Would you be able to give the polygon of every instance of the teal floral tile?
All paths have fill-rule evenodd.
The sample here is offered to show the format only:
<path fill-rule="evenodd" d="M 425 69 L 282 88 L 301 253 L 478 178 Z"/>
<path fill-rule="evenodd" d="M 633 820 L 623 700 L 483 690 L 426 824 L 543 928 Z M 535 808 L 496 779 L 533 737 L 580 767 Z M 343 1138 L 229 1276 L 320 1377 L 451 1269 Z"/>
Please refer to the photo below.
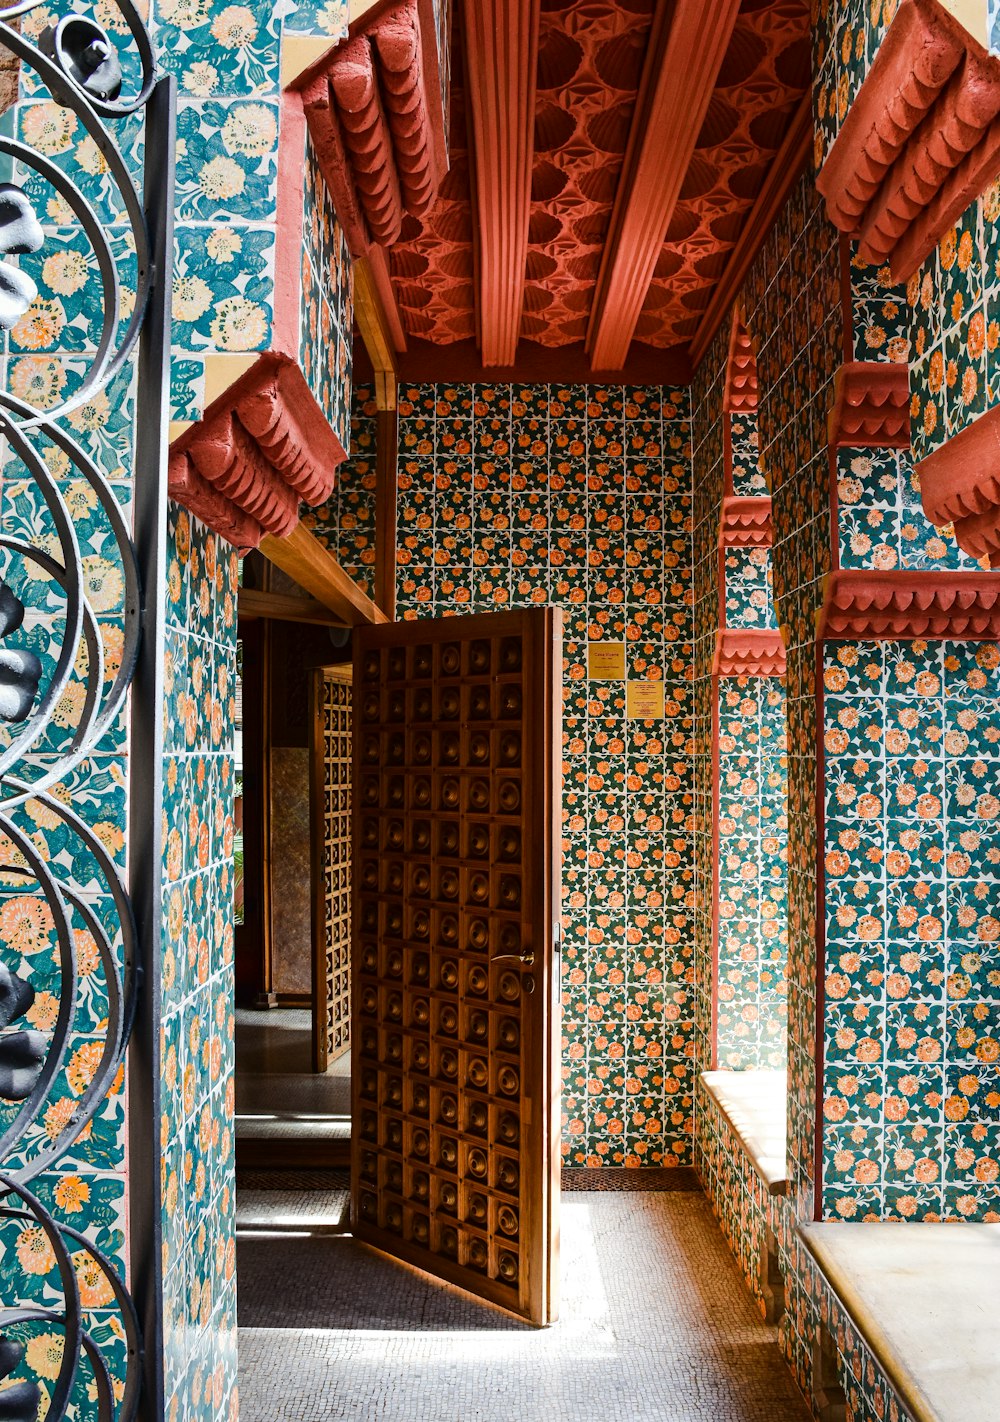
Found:
<path fill-rule="evenodd" d="M 163 68 L 177 75 L 180 94 L 207 97 L 276 95 L 279 88 L 279 11 L 260 0 L 228 5 L 214 0 L 156 0 L 154 15 L 156 41 Z"/>
<path fill-rule="evenodd" d="M 179 104 L 177 124 L 176 216 L 179 221 L 209 221 L 239 224 L 257 220 L 275 210 L 276 194 L 278 126 L 278 105 L 262 101 L 198 102 L 186 101 Z"/>
<path fill-rule="evenodd" d="M 346 35 L 349 18 L 347 0 L 293 0 L 290 10 L 285 16 L 284 27 L 287 32 L 325 37 L 329 36 L 332 42 Z"/>
<path fill-rule="evenodd" d="M 36 150 L 70 177 L 106 227 L 126 225 L 126 210 L 110 171 L 94 143 L 72 111 L 47 100 L 21 102 L 17 109 L 17 130 L 19 139 L 27 146 Z M 43 225 L 62 227 L 73 225 L 75 214 L 66 200 L 36 171 L 24 166 L 23 187 Z M 137 172 L 142 162 L 142 121 L 131 116 L 116 123 L 115 138 L 130 169 Z"/>
<path fill-rule="evenodd" d="M 273 231 L 261 228 L 237 228 L 229 224 L 212 228 L 182 226 L 176 231 L 174 281 L 172 303 L 174 339 L 188 351 L 210 350 L 241 352 L 267 349 L 271 339 L 275 237 Z"/>
<path fill-rule="evenodd" d="M 171 420 L 192 422 L 199 419 L 204 407 L 204 365 L 200 359 L 189 359 L 186 352 L 175 352 L 172 356 L 170 368 L 170 382 Z"/>

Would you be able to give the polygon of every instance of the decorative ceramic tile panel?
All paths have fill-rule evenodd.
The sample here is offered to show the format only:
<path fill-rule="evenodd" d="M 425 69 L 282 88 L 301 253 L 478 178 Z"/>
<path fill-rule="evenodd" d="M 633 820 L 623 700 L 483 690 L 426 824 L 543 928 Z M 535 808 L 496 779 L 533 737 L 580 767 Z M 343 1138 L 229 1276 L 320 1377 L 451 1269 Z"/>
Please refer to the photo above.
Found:
<path fill-rule="evenodd" d="M 305 144 L 304 243 L 302 265 L 299 360 L 310 389 L 345 449 L 350 444 L 352 359 L 353 353 L 353 282 L 350 255 L 316 160 L 315 151 L 307 132 Z"/>
<path fill-rule="evenodd" d="M 1000 912 L 1000 842 L 995 827 L 1000 805 L 1000 648 L 991 642 L 914 642 L 881 644 L 829 643 L 824 658 L 825 787 L 826 791 L 825 993 L 824 1214 L 833 1218 L 1000 1218 L 1000 1121 L 994 1103 L 1000 1043 L 1000 959 L 994 951 Z"/>
<path fill-rule="evenodd" d="M 845 1394 L 847 1415 L 854 1422 L 908 1422 L 909 1413 L 902 1407 L 881 1367 L 859 1335 L 842 1304 L 794 1233 L 796 1221 L 789 1197 L 768 1195 L 742 1144 L 704 1086 L 699 1084 L 696 1094 L 696 1162 L 705 1189 L 750 1290 L 763 1314 L 765 1301 L 761 1285 L 761 1251 L 775 1245 L 784 1289 L 784 1312 L 778 1324 L 779 1341 L 790 1368 L 807 1400 L 812 1400 L 815 1339 L 821 1326 L 829 1333 L 837 1350 L 838 1375 Z"/>
<path fill-rule="evenodd" d="M 373 390 L 367 386 L 355 386 L 352 397 L 349 448 L 349 457 L 339 468 L 335 492 L 325 505 L 303 512 L 302 523 L 329 548 L 344 569 L 369 596 L 373 594 L 376 547 L 375 530 L 377 409 Z"/>
<path fill-rule="evenodd" d="M 714 998 L 716 994 L 715 925 L 715 812 L 717 793 L 716 754 L 714 746 L 718 683 L 712 672 L 721 618 L 719 575 L 719 523 L 725 488 L 725 421 L 724 404 L 729 342 L 729 333 L 724 325 L 695 375 L 692 391 L 694 502 L 693 554 L 695 599 L 694 614 L 694 837 L 696 870 L 694 983 L 695 1060 L 699 1071 L 713 1068 L 715 1055 Z M 756 422 L 743 419 L 733 451 L 733 478 L 736 482 L 737 459 L 743 489 L 756 491 Z"/>
<path fill-rule="evenodd" d="M 729 548 L 724 551 L 725 601 L 725 626 L 729 628 L 754 629 L 776 628 L 777 624 L 774 606 L 770 548 Z"/>
<path fill-rule="evenodd" d="M 168 1418 L 223 1418 L 236 1416 L 236 1349 L 233 1034 L 233 838 L 237 556 L 232 549 L 176 505 L 170 505 L 168 529 L 168 586 L 164 721 L 164 922 L 161 1013 L 164 1363 Z"/>
<path fill-rule="evenodd" d="M 950 527 L 939 530 L 929 523 L 921 506 L 919 481 L 909 451 L 889 449 L 841 449 L 837 451 L 837 519 L 840 567 L 847 568 L 976 571 L 981 564 L 960 549 Z"/>
<path fill-rule="evenodd" d="M 787 767 L 784 687 L 779 679 L 767 677 L 718 678 L 719 719 L 718 814 L 718 902 L 717 1061 L 719 1069 L 773 1069 L 785 1066 L 787 1023 Z"/>
<path fill-rule="evenodd" d="M 843 357 L 840 245 L 809 176 L 802 177 L 750 271 L 743 292 L 744 321 L 757 342 L 760 456 L 772 491 L 774 535 L 772 557 L 777 615 L 787 647 L 788 778 L 788 888 L 789 1152 L 793 1195 L 803 1217 L 811 1216 L 815 1123 L 816 906 L 815 879 L 817 858 L 816 751 L 817 740 L 815 615 L 823 600 L 823 579 L 832 566 L 827 420 L 833 394 L 832 379 Z"/>
<path fill-rule="evenodd" d="M 397 607 L 399 617 L 442 616 L 514 606 L 557 604 L 565 610 L 564 651 L 563 1085 L 564 1159 L 570 1166 L 673 1165 L 690 1161 L 693 929 L 691 614 L 691 463 L 687 392 L 653 387 L 420 386 L 401 390 Z M 664 717 L 630 718 L 625 680 L 664 687 Z M 588 679 L 589 649 L 599 643 L 622 647 L 623 674 L 610 680 Z"/>
<path fill-rule="evenodd" d="M 873 0 L 869 3 L 860 3 L 856 0 L 819 0 L 813 7 L 813 105 L 815 129 L 814 159 L 816 168 L 820 168 L 874 59 L 886 31 L 897 9 L 898 0 Z"/>
<path fill-rule="evenodd" d="M 179 95 L 173 329 L 172 418 L 189 423 L 199 419 L 204 407 L 203 359 L 206 354 L 262 352 L 271 346 L 275 313 L 274 271 L 277 224 L 277 159 L 281 125 L 281 47 L 284 35 L 326 38 L 332 44 L 347 34 L 347 0 L 306 0 L 276 9 L 253 0 L 241 5 L 222 0 L 156 0 L 149 26 L 164 67 L 177 75 Z M 315 183 L 307 184 L 306 236 L 302 290 L 302 362 L 322 408 L 339 434 L 347 429 L 350 376 L 349 274 L 343 261 L 327 263 L 321 239 L 323 223 L 339 241 L 325 209 L 314 222 Z M 325 340 L 336 351 L 333 360 L 319 354 L 318 343 Z M 329 209 L 324 189 L 320 204 Z"/>

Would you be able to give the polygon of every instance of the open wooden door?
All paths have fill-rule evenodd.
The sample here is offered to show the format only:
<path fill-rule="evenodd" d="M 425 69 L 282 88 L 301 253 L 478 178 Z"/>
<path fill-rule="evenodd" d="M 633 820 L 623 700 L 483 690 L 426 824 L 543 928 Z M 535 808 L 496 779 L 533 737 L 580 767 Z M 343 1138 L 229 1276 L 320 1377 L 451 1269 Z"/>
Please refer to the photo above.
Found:
<path fill-rule="evenodd" d="M 559 979 L 558 948 L 561 617 L 554 609 L 355 628 L 353 1071 L 352 1199 L 354 1236 L 542 1325 L 556 1317 L 559 1166 Z"/>
<path fill-rule="evenodd" d="M 325 1073 L 330 1063 L 346 1053 L 351 1046 L 350 1017 L 352 779 L 352 667 L 348 665 L 317 667 L 312 674 L 310 720 L 310 791 L 312 906 L 312 1063 L 314 1072 Z"/>

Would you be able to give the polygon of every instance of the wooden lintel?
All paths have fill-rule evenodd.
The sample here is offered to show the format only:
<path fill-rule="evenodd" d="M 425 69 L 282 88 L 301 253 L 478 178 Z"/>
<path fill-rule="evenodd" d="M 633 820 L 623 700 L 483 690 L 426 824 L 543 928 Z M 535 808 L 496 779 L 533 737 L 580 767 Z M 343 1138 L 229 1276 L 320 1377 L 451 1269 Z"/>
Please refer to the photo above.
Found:
<path fill-rule="evenodd" d="M 397 413 L 395 409 L 380 411 L 377 418 L 376 455 L 376 558 L 374 591 L 377 602 L 390 620 L 395 620 L 395 593 L 396 571 L 398 430 Z"/>
<path fill-rule="evenodd" d="M 381 281 L 378 263 L 384 264 L 385 258 L 380 249 L 373 248 L 370 255 L 358 258 L 354 265 L 354 309 L 355 319 L 373 368 L 376 405 L 381 410 L 395 410 L 397 401 L 397 366 L 396 353 L 402 332 L 401 324 L 388 279 Z M 393 307 L 391 314 L 387 311 L 385 301 L 386 288 Z"/>
<path fill-rule="evenodd" d="M 597 286 L 588 335 L 588 346 L 594 368 L 619 370 L 623 367 L 665 238 L 741 7 L 738 0 L 658 0 L 640 89 Z"/>
<path fill-rule="evenodd" d="M 343 625 L 343 618 L 315 598 L 243 587 L 238 592 L 238 615 L 240 622 L 262 620 L 286 621 L 322 625 Z"/>
<path fill-rule="evenodd" d="M 379 607 L 365 595 L 336 559 L 312 533 L 300 523 L 287 537 L 279 538 L 267 534 L 260 542 L 260 551 L 308 593 L 336 614 L 345 623 L 352 626 L 382 623 L 389 620 Z"/>

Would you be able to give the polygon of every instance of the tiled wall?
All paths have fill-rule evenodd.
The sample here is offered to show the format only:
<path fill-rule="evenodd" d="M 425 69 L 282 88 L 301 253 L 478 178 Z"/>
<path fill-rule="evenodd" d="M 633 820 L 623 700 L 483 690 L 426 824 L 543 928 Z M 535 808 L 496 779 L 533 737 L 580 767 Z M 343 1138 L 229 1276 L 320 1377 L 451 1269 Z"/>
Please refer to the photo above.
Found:
<path fill-rule="evenodd" d="M 725 426 L 728 419 L 723 407 L 729 344 L 729 325 L 722 328 L 695 374 L 692 390 L 693 469 L 694 477 L 693 579 L 695 592 L 694 612 L 693 701 L 694 709 L 695 863 L 696 867 L 694 984 L 695 990 L 695 1058 L 698 1071 L 714 1067 L 715 1035 L 713 1000 L 716 994 L 715 940 L 716 852 L 714 829 L 717 794 L 716 737 L 718 687 L 712 669 L 721 617 L 719 567 L 719 521 L 725 489 Z"/>
<path fill-rule="evenodd" d="M 820 168 L 869 69 L 898 6 L 898 0 L 873 0 L 869 3 L 857 4 L 850 0 L 818 0 L 813 6 L 813 106 L 815 140 L 814 153 L 816 169 Z"/>
<path fill-rule="evenodd" d="M 990 185 L 951 228 L 908 283 L 911 351 L 911 445 L 916 462 L 934 451 L 1000 400 L 1000 182 Z"/>
<path fill-rule="evenodd" d="M 718 889 L 717 1066 L 726 1069 L 779 1069 L 786 1064 L 787 1006 L 787 766 L 784 686 L 778 677 L 727 677 L 718 679 L 719 721 L 718 782 Z"/>
<path fill-rule="evenodd" d="M 785 1311 L 779 1323 L 779 1340 L 790 1367 L 807 1401 L 813 1398 L 814 1349 L 818 1329 L 822 1326 L 834 1340 L 839 1355 L 838 1370 L 846 1401 L 846 1415 L 853 1422 L 906 1422 L 910 1414 L 902 1407 L 880 1365 L 860 1337 L 848 1313 L 795 1234 L 795 1215 L 788 1197 L 768 1195 L 736 1135 L 702 1084 L 698 1086 L 696 1106 L 699 1129 L 697 1145 L 699 1171 L 706 1191 L 750 1289 L 763 1313 L 764 1301 L 760 1278 L 761 1253 L 769 1238 L 776 1243 L 785 1290 Z"/>
<path fill-rule="evenodd" d="M 1000 813 L 1000 648 L 991 643 L 917 642 L 880 644 L 828 643 L 824 655 L 826 870 L 826 1013 L 823 1213 L 834 1218 L 1000 1218 L 1000 1113 L 996 1107 L 997 1062 L 1000 1058 L 1000 960 L 994 947 L 1000 932 L 996 819 Z"/>
<path fill-rule="evenodd" d="M 353 283 L 351 259 L 343 233 L 335 215 L 326 185 L 322 178 L 313 146 L 307 132 L 305 146 L 304 242 L 302 258 L 299 360 L 310 389 L 346 450 L 349 446 L 351 415 L 351 390 L 353 343 Z"/>
<path fill-rule="evenodd" d="M 722 627 L 759 629 L 776 627 L 769 549 L 729 548 L 721 556 L 721 606 L 719 532 L 723 493 L 755 498 L 769 493 L 760 463 L 756 415 L 727 413 L 723 407 L 729 332 L 727 326 L 716 341 L 696 377 L 694 388 L 696 522 L 694 535 L 696 623 L 695 660 L 695 753 L 697 849 L 696 939 L 697 1057 L 699 1068 L 778 1068 L 786 1062 L 787 848 L 785 701 L 780 679 L 712 676 L 717 631 Z"/>
<path fill-rule="evenodd" d="M 161 1021 L 163 1298 L 166 1417 L 175 1420 L 236 1417 L 236 1324 L 233 1040 L 233 831 L 237 557 L 231 548 L 183 510 L 171 504 L 168 539 L 168 596 L 165 673 L 163 790 L 164 900 Z"/>
<path fill-rule="evenodd" d="M 59 1159 L 58 1168 L 45 1171 L 29 1187 L 59 1220 L 81 1231 L 121 1269 L 126 1244 L 125 1099 L 121 1074 L 89 1125 Z M 4 1169 L 15 1170 L 57 1138 L 93 1078 L 100 1059 L 108 1010 L 108 985 L 93 936 L 78 908 L 69 907 L 79 974 L 65 1060 L 20 1151 L 5 1158 Z M 12 1029 L 52 1032 L 63 992 L 54 920 L 34 878 L 0 876 L 0 960 L 34 989 L 34 1002 L 10 1024 Z M 114 546 L 111 526 L 91 486 L 52 450 L 49 456 L 57 487 L 76 517 L 85 585 L 94 602 L 105 659 L 104 692 L 108 691 L 119 669 L 122 651 L 123 568 Z M 126 865 L 128 745 L 125 717 L 118 717 L 88 757 L 50 790 L 55 802 L 69 807 L 90 827 L 122 875 Z M 114 951 L 121 957 L 122 943 L 114 902 L 97 860 L 72 830 L 47 805 L 31 800 L 9 814 L 14 826 L 27 837 L 61 883 L 81 895 L 110 934 Z M 24 626 L 10 634 L 7 647 L 33 650 L 43 664 L 42 687 L 49 683 L 63 643 L 66 601 L 56 584 L 39 567 L 4 552 L 0 561 L 3 580 L 26 606 Z M 48 1308 L 59 1314 L 64 1306 L 55 1257 L 38 1227 L 9 1220 L 0 1227 L 0 1271 L 3 1305 Z M 122 407 L 112 412 L 102 398 L 74 414 L 78 435 L 114 478 L 113 492 L 127 508 L 132 495 L 131 382 L 121 380 Z M 34 538 L 57 554 L 53 523 L 38 488 L 7 449 L 0 506 L 0 525 L 5 536 Z M 111 1291 L 83 1254 L 73 1251 L 85 1321 L 103 1347 L 114 1377 L 124 1377 L 125 1351 Z M 68 751 L 83 708 L 87 654 L 81 649 L 75 670 L 56 707 L 51 725 L 31 756 L 32 777 Z M 43 1321 L 11 1330 L 28 1346 L 25 1366 L 19 1371 L 51 1389 L 61 1358 L 62 1336 L 58 1323 Z M 5 833 L 0 836 L 0 860 L 6 865 L 26 862 Z M 78 1378 L 73 1402 L 87 1415 L 87 1378 Z M 0 1131 L 7 1130 L 19 1108 L 0 1105 Z M 5 747 L 22 728 L 4 725 L 0 741 Z M 58 355 L 45 361 L 60 370 Z M 100 437 L 90 431 L 106 420 Z"/>
<path fill-rule="evenodd" d="M 376 548 L 375 531 L 377 410 L 372 389 L 366 386 L 354 386 L 351 408 L 349 458 L 338 468 L 336 487 L 330 499 L 318 508 L 303 511 L 302 524 L 326 545 L 344 569 L 369 596 L 373 595 Z"/>
<path fill-rule="evenodd" d="M 257 0 L 238 7 L 219 0 L 156 0 L 149 25 L 164 68 L 177 74 L 179 92 L 172 390 L 173 419 L 198 420 L 204 405 L 204 356 L 262 351 L 271 346 L 274 322 L 278 153 L 282 124 L 280 54 L 284 36 L 328 38 L 331 44 L 347 32 L 347 0 L 304 0 L 276 9 Z M 335 429 L 346 436 L 349 393 L 350 316 L 340 309 L 351 289 L 339 229 L 333 225 L 327 200 L 316 193 L 315 170 L 311 164 L 306 192 L 302 358 L 309 362 L 315 394 Z M 329 366 L 317 357 L 314 344 L 326 329 L 336 354 Z"/>
<path fill-rule="evenodd" d="M 951 528 L 937 529 L 925 518 L 920 499 L 919 482 L 909 450 L 842 448 L 837 453 L 837 522 L 839 565 L 846 569 L 957 571 L 977 571 L 980 563 L 959 548 Z"/>
<path fill-rule="evenodd" d="M 440 616 L 550 603 L 564 607 L 564 900 L 563 1152 L 570 1166 L 672 1165 L 690 1162 L 693 1035 L 692 657 L 690 428 L 687 392 L 655 388 L 504 386 L 425 386 L 401 390 L 397 604 L 400 617 Z M 667 715 L 663 721 L 626 720 L 624 680 L 587 681 L 587 645 L 600 640 L 625 642 L 628 678 L 664 682 Z"/>
<path fill-rule="evenodd" d="M 789 1154 L 796 1199 L 805 1215 L 811 1211 L 815 1121 L 816 905 L 816 679 L 815 612 L 822 603 L 822 579 L 831 566 L 827 417 L 832 398 L 832 378 L 842 356 L 843 320 L 841 313 L 839 243 L 822 210 L 810 177 L 803 175 L 751 269 L 743 293 L 745 324 L 755 340 L 760 393 L 758 414 L 761 463 L 772 489 L 774 534 L 773 563 L 776 608 L 787 648 L 788 794 L 788 982 Z"/>

